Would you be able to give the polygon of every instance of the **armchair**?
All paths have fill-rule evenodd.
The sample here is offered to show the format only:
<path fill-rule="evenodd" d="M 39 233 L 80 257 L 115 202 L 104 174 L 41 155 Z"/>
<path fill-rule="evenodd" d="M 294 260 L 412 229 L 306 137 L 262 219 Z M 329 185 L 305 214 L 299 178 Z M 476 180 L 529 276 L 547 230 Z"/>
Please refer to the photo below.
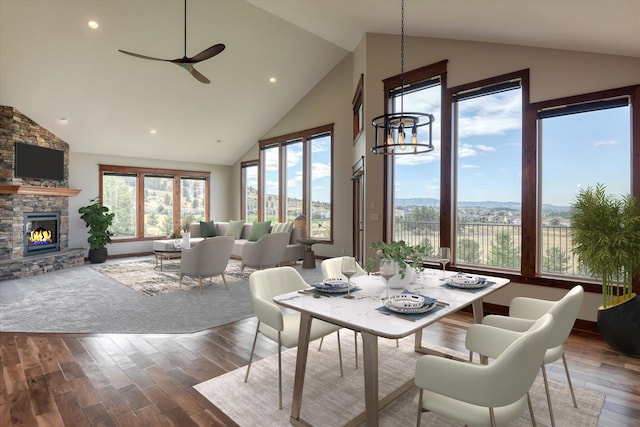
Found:
<path fill-rule="evenodd" d="M 528 392 L 535 379 L 546 350 L 553 326 L 552 314 L 545 314 L 526 332 L 520 333 L 506 332 L 499 328 L 493 328 L 493 336 L 498 337 L 503 333 L 511 337 L 497 338 L 506 345 L 494 362 L 488 365 L 475 364 L 433 356 L 422 356 L 416 363 L 415 385 L 420 388 L 417 422 L 419 426 L 423 408 L 469 425 L 505 425 L 516 419 L 524 412 L 526 403 L 529 401 Z"/>
<path fill-rule="evenodd" d="M 184 276 L 197 277 L 199 281 L 200 291 L 201 295 L 203 286 L 201 279 L 221 275 L 226 289 L 228 289 L 224 273 L 230 257 L 234 242 L 233 237 L 218 236 L 218 237 L 208 238 L 191 248 L 183 248 L 180 266 L 180 287 L 181 287 Z"/>
<path fill-rule="evenodd" d="M 578 312 L 581 305 L 584 293 L 583 287 L 579 285 L 574 287 L 562 298 L 556 301 L 550 301 L 524 297 L 517 297 L 512 300 L 509 310 L 509 316 L 489 315 L 483 319 L 482 324 L 517 332 L 527 331 L 540 317 L 547 313 L 553 315 L 553 321 L 554 325 L 541 366 L 550 416 L 551 426 L 555 425 L 545 365 L 562 359 L 574 407 L 578 408 L 566 360 L 563 349 L 563 345 L 569 335 L 577 317 Z M 494 357 L 488 348 L 478 341 L 474 343 L 467 342 L 467 347 L 470 351 L 470 361 L 474 351 L 484 356 Z"/>
<path fill-rule="evenodd" d="M 255 242 L 247 242 L 243 248 L 241 264 L 241 272 L 246 266 L 260 269 L 277 266 L 283 261 L 284 253 L 290 238 L 290 233 L 282 232 L 265 235 Z"/>

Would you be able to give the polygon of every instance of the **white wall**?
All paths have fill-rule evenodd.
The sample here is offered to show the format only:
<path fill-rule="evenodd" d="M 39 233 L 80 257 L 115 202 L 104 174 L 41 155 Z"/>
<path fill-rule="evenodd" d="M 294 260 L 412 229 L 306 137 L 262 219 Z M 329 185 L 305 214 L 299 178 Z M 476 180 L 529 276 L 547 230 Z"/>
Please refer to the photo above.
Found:
<path fill-rule="evenodd" d="M 75 152 L 71 146 L 69 166 L 69 187 L 82 190 L 78 195 L 69 199 L 69 248 L 89 247 L 86 240 L 88 236 L 85 224 L 78 213 L 79 208 L 87 204 L 90 200 L 99 195 L 99 164 L 156 168 L 164 168 L 184 170 L 211 171 L 210 186 L 210 215 L 212 219 L 227 220 L 230 216 L 230 193 L 237 190 L 231 188 L 231 167 L 193 163 L 168 161 L 117 156 L 107 156 Z M 122 243 L 112 242 L 108 247 L 108 255 L 116 255 L 147 252 L 152 252 L 152 241 L 147 241 Z"/>
<path fill-rule="evenodd" d="M 269 138 L 333 123 L 334 127 L 333 182 L 333 233 L 334 241 L 332 245 L 318 244 L 313 246 L 314 252 L 320 256 L 335 256 L 352 252 L 352 239 L 351 222 L 352 202 L 351 198 L 352 184 L 350 179 L 353 154 L 353 142 L 351 122 L 351 101 L 353 96 L 352 77 L 352 56 L 349 55 L 326 76 L 284 117 L 269 130 L 261 139 Z M 257 144 L 241 160 L 258 159 L 258 149 Z M 239 161 L 234 167 L 233 179 L 237 181 L 237 193 L 240 193 Z M 240 203 L 238 199 L 236 206 L 238 219 Z"/>

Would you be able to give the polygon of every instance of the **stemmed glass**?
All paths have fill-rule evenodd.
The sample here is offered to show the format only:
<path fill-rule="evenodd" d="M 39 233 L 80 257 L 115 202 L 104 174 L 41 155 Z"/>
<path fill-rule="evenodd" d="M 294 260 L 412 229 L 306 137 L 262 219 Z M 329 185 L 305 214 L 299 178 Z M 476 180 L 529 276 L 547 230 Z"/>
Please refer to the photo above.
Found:
<path fill-rule="evenodd" d="M 397 274 L 396 268 L 396 264 L 394 260 L 390 258 L 382 258 L 380 261 L 380 275 L 385 279 L 386 291 L 386 298 L 389 299 L 389 293 L 388 280 Z"/>
<path fill-rule="evenodd" d="M 442 275 L 442 279 L 440 280 L 445 280 L 445 267 L 450 261 L 451 257 L 450 252 L 450 248 L 446 247 L 440 247 L 438 253 L 437 261 L 442 265 L 443 272 Z"/>
<path fill-rule="evenodd" d="M 347 285 L 348 293 L 344 298 L 351 299 L 354 297 L 350 295 L 351 284 L 350 279 L 353 275 L 355 275 L 357 271 L 356 266 L 356 261 L 354 257 L 346 256 L 342 258 L 341 271 L 343 275 L 347 276 L 348 280 L 348 287 Z"/>

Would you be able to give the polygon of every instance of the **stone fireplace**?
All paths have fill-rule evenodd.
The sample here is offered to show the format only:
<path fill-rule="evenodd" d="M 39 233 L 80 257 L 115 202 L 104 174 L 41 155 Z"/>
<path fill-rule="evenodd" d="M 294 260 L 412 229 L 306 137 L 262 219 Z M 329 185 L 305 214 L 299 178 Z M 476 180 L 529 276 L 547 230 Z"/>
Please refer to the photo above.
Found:
<path fill-rule="evenodd" d="M 85 252 L 83 248 L 69 249 L 69 207 L 68 198 L 77 195 L 80 190 L 68 188 L 68 169 L 69 145 L 12 107 L 0 106 L 0 280 L 5 280 L 26 277 L 83 264 Z M 14 151 L 16 141 L 64 151 L 65 168 L 63 181 L 57 181 L 26 178 L 16 178 L 14 172 Z"/>

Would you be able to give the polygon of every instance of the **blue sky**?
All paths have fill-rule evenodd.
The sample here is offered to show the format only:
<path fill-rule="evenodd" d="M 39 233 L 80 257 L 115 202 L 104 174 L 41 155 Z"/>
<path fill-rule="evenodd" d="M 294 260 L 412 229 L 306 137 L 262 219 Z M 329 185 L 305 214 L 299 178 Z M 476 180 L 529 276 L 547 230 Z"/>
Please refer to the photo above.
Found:
<path fill-rule="evenodd" d="M 580 188 L 602 182 L 606 184 L 608 192 L 616 194 L 629 193 L 630 187 L 629 107 L 545 119 L 542 128 L 543 141 L 541 155 L 543 167 L 541 171 L 542 203 L 566 206 L 571 204 Z M 521 195 L 521 95 L 519 89 L 458 102 L 459 129 L 457 153 L 457 196 L 460 201 L 487 201 L 520 202 Z M 436 116 L 433 139 L 436 148 L 433 152 L 417 156 L 398 156 L 394 159 L 396 163 L 396 198 L 413 198 L 422 197 L 439 199 L 440 166 L 439 87 L 404 95 L 404 111 L 430 112 Z"/>

